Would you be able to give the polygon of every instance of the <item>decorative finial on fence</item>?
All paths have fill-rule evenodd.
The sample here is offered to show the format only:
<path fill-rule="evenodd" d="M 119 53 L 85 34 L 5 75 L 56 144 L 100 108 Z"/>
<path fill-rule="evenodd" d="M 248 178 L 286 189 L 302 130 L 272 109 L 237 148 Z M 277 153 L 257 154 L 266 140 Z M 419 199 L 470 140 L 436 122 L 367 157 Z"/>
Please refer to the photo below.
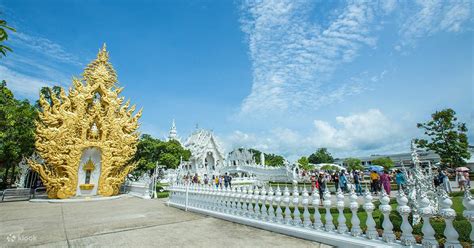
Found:
<path fill-rule="evenodd" d="M 404 193 L 402 189 L 398 195 L 397 200 L 398 205 L 397 209 L 401 216 L 402 216 L 402 220 L 401 229 L 402 230 L 401 241 L 405 246 L 410 246 L 416 243 L 414 237 L 412 233 L 413 229 L 408 220 L 408 217 L 411 212 L 411 210 L 409 206 L 407 206 L 408 202 L 408 199 Z"/>
<path fill-rule="evenodd" d="M 420 208 L 420 214 L 423 220 L 422 233 L 423 231 L 423 238 L 422 243 L 423 247 L 438 247 L 438 243 L 435 237 L 435 231 L 432 226 L 430 222 L 430 217 L 432 217 L 433 216 L 435 212 L 431 203 L 429 199 L 427 198 L 426 193 L 422 192 L 421 199 L 419 204 Z"/>
<path fill-rule="evenodd" d="M 361 228 L 360 227 L 360 220 L 357 214 L 359 206 L 358 201 L 357 203 L 358 198 L 354 188 L 351 188 L 350 197 L 350 208 L 352 213 L 351 224 L 352 224 L 351 233 L 352 236 L 360 236 L 362 232 Z"/>
<path fill-rule="evenodd" d="M 384 219 L 382 225 L 384 231 L 382 237 L 383 240 L 388 243 L 395 241 L 395 236 L 393 232 L 393 225 L 389 217 L 390 217 L 390 213 L 392 209 L 392 208 L 389 203 L 390 199 L 383 187 L 382 188 L 382 194 L 380 199 L 381 205 L 379 206 L 379 210 L 383 213 Z"/>
<path fill-rule="evenodd" d="M 470 238 L 474 243 L 474 200 L 470 192 L 470 188 L 466 189 L 464 194 L 463 205 L 465 208 L 464 212 L 463 210 L 463 215 L 471 224 L 472 228 L 471 229 Z"/>

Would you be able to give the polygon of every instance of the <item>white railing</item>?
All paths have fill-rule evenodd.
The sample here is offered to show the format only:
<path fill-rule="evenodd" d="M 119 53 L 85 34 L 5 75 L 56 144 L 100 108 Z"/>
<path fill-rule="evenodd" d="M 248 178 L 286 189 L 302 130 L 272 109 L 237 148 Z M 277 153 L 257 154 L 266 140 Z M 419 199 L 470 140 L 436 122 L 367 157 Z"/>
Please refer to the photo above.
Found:
<path fill-rule="evenodd" d="M 291 193 L 287 186 L 282 192 L 279 187 L 275 191 L 270 187 L 267 192 L 265 188 L 259 189 L 251 186 L 235 187 L 229 190 L 201 185 L 174 185 L 169 187 L 170 195 L 167 205 L 215 217 L 230 221 L 305 239 L 342 247 L 396 247 L 411 246 L 438 247 L 438 243 L 434 236 L 435 232 L 429 221 L 434 214 L 433 208 L 429 205 L 429 201 L 424 195 L 421 202 L 423 222 L 422 230 L 423 234 L 422 244 L 416 244 L 415 239 L 412 233 L 413 229 L 408 220 L 411 210 L 407 203 L 409 199 L 402 193 L 397 196 L 397 210 L 402 217 L 401 234 L 400 240 L 396 240 L 393 230 L 393 225 L 389 217 L 392 208 L 389 204 L 390 199 L 384 191 L 381 196 L 379 209 L 385 217 L 382 224 L 383 232 L 381 239 L 376 229 L 376 224 L 372 214 L 375 209 L 372 196 L 369 192 L 365 193 L 363 208 L 367 214 L 366 224 L 367 228 L 364 235 L 360 225 L 360 220 L 357 214 L 359 207 L 356 194 L 352 191 L 349 195 L 350 201 L 348 206 L 351 212 L 351 229 L 346 224 L 346 219 L 343 212 L 346 206 L 344 202 L 345 197 L 341 191 L 336 192 L 336 201 L 332 202 L 330 193 L 326 190 L 322 203 L 317 190 L 312 192 L 311 197 L 306 189 L 300 190 L 296 187 Z M 452 201 L 445 193 L 440 201 L 441 213 L 446 223 L 444 234 L 446 238 L 445 247 L 461 247 L 457 232 L 454 228 L 452 223 L 456 215 L 455 211 L 451 208 Z M 473 240 L 474 236 L 474 199 L 466 192 L 463 203 L 465 209 L 463 213 L 473 227 L 469 237 Z M 330 210 L 333 205 L 338 209 L 337 226 L 333 224 L 333 218 Z M 324 225 L 319 208 L 321 203 L 326 210 Z M 314 214 L 310 214 L 309 207 L 315 209 Z M 302 218 L 299 207 L 303 209 Z"/>

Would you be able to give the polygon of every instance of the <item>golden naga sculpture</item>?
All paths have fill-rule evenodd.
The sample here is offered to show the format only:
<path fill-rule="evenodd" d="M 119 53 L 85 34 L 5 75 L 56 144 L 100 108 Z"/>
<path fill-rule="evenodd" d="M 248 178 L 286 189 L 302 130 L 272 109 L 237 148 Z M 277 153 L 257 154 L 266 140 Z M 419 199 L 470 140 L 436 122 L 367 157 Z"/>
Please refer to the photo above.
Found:
<path fill-rule="evenodd" d="M 48 198 L 68 198 L 76 195 L 78 189 L 90 189 L 95 185 L 87 183 L 79 187 L 78 176 L 86 149 L 97 149 L 101 175 L 97 174 L 98 184 L 95 192 L 100 195 L 107 196 L 116 195 L 127 174 L 136 166 L 130 162 L 132 157 L 135 153 L 139 135 L 137 131 L 141 110 L 134 116 L 135 106 L 129 107 L 129 101 L 123 104 L 124 98 L 118 95 L 124 89 L 117 86 L 117 78 L 116 73 L 109 61 L 109 56 L 104 45 L 99 52 L 96 59 L 89 64 L 84 71 L 81 79 L 73 78 L 73 84 L 67 96 L 62 87 L 58 96 L 51 91 L 51 100 L 46 99 L 42 93 L 39 100 L 42 110 L 39 114 L 39 119 L 36 123 L 36 150 L 44 160 L 44 165 L 31 160 L 29 162 L 32 169 L 38 173 L 47 189 Z M 90 167 L 95 171 L 95 166 L 85 165 Z M 89 171 L 88 179 L 89 180 L 91 176 Z"/>

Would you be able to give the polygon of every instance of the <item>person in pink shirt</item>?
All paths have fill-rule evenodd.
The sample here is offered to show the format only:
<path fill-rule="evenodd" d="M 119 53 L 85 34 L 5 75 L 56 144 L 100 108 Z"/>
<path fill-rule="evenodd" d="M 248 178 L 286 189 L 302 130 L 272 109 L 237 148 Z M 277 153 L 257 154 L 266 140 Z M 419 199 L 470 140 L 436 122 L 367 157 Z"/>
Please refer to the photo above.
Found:
<path fill-rule="evenodd" d="M 380 176 L 380 182 L 382 185 L 385 191 L 389 196 L 391 191 L 391 187 L 390 183 L 391 179 L 389 174 L 388 171 L 384 171 Z"/>

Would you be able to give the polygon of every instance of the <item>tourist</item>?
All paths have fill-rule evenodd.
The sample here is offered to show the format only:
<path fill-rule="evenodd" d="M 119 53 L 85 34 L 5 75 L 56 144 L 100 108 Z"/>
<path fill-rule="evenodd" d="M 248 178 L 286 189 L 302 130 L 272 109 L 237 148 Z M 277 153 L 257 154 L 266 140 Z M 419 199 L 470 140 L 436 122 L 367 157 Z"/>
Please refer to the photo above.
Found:
<path fill-rule="evenodd" d="M 440 185 L 442 185 L 444 189 L 447 193 L 451 193 L 452 191 L 448 176 L 447 175 L 445 171 L 441 170 L 439 170 L 438 179 L 440 183 Z"/>
<path fill-rule="evenodd" d="M 372 193 L 373 193 L 377 194 L 378 190 L 379 178 L 380 178 L 377 172 L 375 171 L 376 170 L 372 171 L 370 175 L 371 181 L 371 189 Z"/>
<path fill-rule="evenodd" d="M 385 170 L 380 176 L 380 182 L 384 189 L 386 193 L 390 196 L 391 188 L 390 182 L 391 180 L 390 175 L 389 175 L 387 170 Z"/>
<path fill-rule="evenodd" d="M 339 177 L 337 173 L 338 172 L 334 172 L 332 176 L 333 181 L 335 185 L 336 191 L 338 190 L 339 186 Z"/>
<path fill-rule="evenodd" d="M 358 171 L 354 171 L 353 176 L 353 182 L 354 180 L 356 194 L 359 196 L 363 195 L 362 194 L 361 179 Z"/>
<path fill-rule="evenodd" d="M 192 182 L 195 184 L 197 184 L 199 180 L 198 179 L 198 175 L 196 172 L 192 180 Z"/>
<path fill-rule="evenodd" d="M 217 190 L 219 186 L 219 176 L 213 176 L 214 180 L 214 183 L 216 187 Z"/>
<path fill-rule="evenodd" d="M 206 173 L 204 176 L 204 184 L 207 185 L 209 181 L 209 179 Z"/>
<path fill-rule="evenodd" d="M 315 173 L 312 173 L 310 180 L 311 180 L 312 190 L 313 191 L 317 188 L 316 186 L 318 182 L 316 177 Z"/>
<path fill-rule="evenodd" d="M 402 171 L 401 170 L 397 170 L 395 177 L 396 183 L 397 183 L 398 191 L 399 192 L 404 189 L 405 183 L 406 185 L 406 180 L 404 175 Z"/>
<path fill-rule="evenodd" d="M 470 180 L 469 173 L 470 172 L 467 171 L 463 172 L 463 173 L 465 180 L 465 181 L 464 185 L 465 189 L 469 189 L 470 187 Z"/>
<path fill-rule="evenodd" d="M 324 192 L 326 189 L 327 184 L 326 186 L 327 179 L 324 172 L 320 172 L 320 174 L 318 180 L 319 188 L 320 204 L 322 207 L 322 203 L 324 199 L 323 196 L 324 196 Z"/>
<path fill-rule="evenodd" d="M 232 178 L 229 174 L 228 180 L 229 188 L 232 189 Z"/>
<path fill-rule="evenodd" d="M 458 186 L 459 187 L 461 191 L 465 189 L 465 182 L 466 180 L 464 175 L 463 172 L 460 171 L 455 174 L 457 174 Z"/>
<path fill-rule="evenodd" d="M 347 179 L 345 173 L 345 172 L 346 171 L 342 170 L 339 176 L 339 185 L 342 192 L 346 192 L 347 190 Z"/>
<path fill-rule="evenodd" d="M 224 180 L 224 185 L 226 189 L 228 188 L 229 184 L 229 178 L 228 173 L 225 173 Z"/>
<path fill-rule="evenodd" d="M 223 176 L 221 176 L 220 175 L 219 180 L 218 184 L 219 182 L 219 186 L 222 190 L 223 186 L 222 184 L 223 180 Z"/>

